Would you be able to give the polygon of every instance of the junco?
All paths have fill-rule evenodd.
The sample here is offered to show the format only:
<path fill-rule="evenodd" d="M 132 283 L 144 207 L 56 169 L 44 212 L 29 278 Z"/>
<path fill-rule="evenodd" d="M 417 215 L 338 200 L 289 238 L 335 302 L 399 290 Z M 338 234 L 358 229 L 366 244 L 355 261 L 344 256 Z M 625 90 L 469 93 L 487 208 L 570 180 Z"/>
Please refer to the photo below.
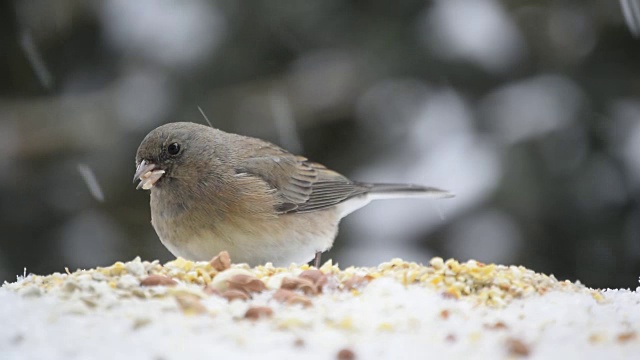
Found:
<path fill-rule="evenodd" d="M 173 255 L 193 260 L 208 260 L 223 250 L 228 251 L 234 261 L 256 265 L 271 262 L 277 265 L 288 265 L 292 262 L 305 263 L 314 258 L 317 267 L 320 262 L 320 254 L 330 249 L 336 236 L 340 219 L 376 199 L 412 197 L 441 198 L 452 197 L 452 193 L 432 187 L 402 184 L 376 184 L 355 182 L 336 172 L 303 157 L 294 155 L 271 143 L 259 139 L 228 133 L 196 123 L 180 122 L 163 125 L 153 130 L 144 138 L 137 151 L 134 181 L 140 180 L 137 189 L 151 190 L 151 222 L 161 241 Z"/>

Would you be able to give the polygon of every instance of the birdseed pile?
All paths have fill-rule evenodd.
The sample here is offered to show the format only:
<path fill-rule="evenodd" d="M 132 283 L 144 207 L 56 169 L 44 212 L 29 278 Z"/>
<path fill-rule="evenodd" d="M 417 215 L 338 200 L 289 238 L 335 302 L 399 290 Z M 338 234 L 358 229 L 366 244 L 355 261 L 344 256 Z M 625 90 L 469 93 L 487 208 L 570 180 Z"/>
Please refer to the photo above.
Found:
<path fill-rule="evenodd" d="M 223 358 L 298 358 L 325 359 L 424 358 L 436 355 L 440 358 L 559 358 L 566 357 L 627 359 L 640 357 L 640 296 L 637 290 L 595 290 L 518 266 L 507 266 L 433 258 L 427 266 L 395 259 L 372 268 L 340 268 L 329 261 L 318 270 L 307 265 L 276 268 L 269 264 L 252 268 L 244 264 L 232 264 L 227 253 L 221 253 L 209 262 L 192 262 L 180 258 L 164 264 L 136 259 L 106 267 L 40 276 L 30 275 L 4 285 L 0 291 L 0 359 L 142 358 L 146 359 Z"/>

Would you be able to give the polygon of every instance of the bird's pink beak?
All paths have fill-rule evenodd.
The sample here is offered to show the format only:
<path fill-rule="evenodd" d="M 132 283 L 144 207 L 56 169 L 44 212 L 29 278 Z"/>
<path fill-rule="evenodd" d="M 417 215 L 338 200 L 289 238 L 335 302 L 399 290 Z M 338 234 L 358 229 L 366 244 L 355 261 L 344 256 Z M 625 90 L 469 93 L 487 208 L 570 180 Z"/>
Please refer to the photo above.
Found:
<path fill-rule="evenodd" d="M 134 175 L 133 182 L 140 179 L 140 183 L 136 187 L 137 190 L 141 188 L 145 190 L 151 189 L 159 179 L 163 176 L 165 172 L 164 170 L 156 169 L 156 165 L 153 163 L 149 163 L 143 159 L 137 167 Z"/>

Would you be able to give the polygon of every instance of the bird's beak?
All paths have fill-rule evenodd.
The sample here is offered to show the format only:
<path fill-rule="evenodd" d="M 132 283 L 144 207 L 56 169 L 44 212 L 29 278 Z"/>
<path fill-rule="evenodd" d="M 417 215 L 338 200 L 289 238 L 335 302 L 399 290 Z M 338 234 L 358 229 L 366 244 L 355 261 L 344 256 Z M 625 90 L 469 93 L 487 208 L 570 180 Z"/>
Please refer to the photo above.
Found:
<path fill-rule="evenodd" d="M 151 189 L 155 184 L 163 175 L 166 171 L 157 169 L 155 163 L 149 163 L 145 160 L 142 160 L 138 165 L 135 173 L 133 178 L 133 182 L 140 180 L 140 182 L 136 188 L 137 190 L 141 188 L 145 190 Z"/>

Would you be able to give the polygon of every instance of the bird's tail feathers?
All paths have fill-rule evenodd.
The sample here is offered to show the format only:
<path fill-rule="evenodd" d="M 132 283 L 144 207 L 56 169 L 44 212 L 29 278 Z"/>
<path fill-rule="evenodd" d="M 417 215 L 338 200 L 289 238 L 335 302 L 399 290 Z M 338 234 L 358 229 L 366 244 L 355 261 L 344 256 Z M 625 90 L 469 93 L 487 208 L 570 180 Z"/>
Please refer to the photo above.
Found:
<path fill-rule="evenodd" d="M 344 202 L 339 205 L 340 212 L 340 216 L 343 217 L 364 206 L 373 200 L 384 199 L 419 198 L 430 198 L 434 199 L 443 198 L 449 198 L 454 196 L 453 193 L 433 187 L 427 187 L 419 185 L 405 184 L 384 184 L 358 183 L 356 184 L 362 187 L 362 192 L 360 196 L 356 196 Z"/>
<path fill-rule="evenodd" d="M 454 194 L 448 191 L 432 187 L 410 184 L 361 184 L 369 188 L 368 196 L 371 200 L 386 199 L 409 198 L 431 198 L 435 199 L 444 198 L 450 198 L 455 196 Z"/>

